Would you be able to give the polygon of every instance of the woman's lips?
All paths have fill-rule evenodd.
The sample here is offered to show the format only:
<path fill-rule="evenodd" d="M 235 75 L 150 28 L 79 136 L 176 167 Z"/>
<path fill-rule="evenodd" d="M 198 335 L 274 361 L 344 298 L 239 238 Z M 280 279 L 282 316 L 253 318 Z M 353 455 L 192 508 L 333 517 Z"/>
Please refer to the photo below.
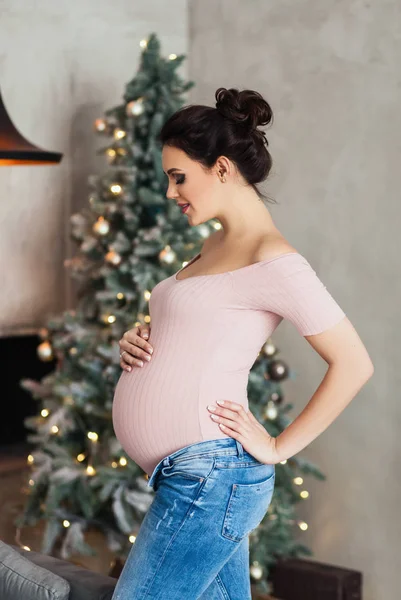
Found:
<path fill-rule="evenodd" d="M 182 205 L 181 208 L 180 206 L 182 213 L 185 213 L 188 209 L 190 205 L 188 204 L 184 204 L 186 205 Z"/>

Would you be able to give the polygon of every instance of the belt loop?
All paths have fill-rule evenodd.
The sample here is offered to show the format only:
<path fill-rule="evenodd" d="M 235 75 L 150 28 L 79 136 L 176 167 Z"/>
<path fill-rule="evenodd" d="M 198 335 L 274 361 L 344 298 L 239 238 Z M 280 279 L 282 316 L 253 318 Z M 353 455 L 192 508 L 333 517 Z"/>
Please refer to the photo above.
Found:
<path fill-rule="evenodd" d="M 237 440 L 235 440 L 236 442 L 237 451 L 238 457 L 242 459 L 243 457 L 243 447 L 241 443 Z"/>
<path fill-rule="evenodd" d="M 170 464 L 169 457 L 165 457 L 167 458 L 164 458 L 163 463 L 164 466 L 169 466 Z"/>

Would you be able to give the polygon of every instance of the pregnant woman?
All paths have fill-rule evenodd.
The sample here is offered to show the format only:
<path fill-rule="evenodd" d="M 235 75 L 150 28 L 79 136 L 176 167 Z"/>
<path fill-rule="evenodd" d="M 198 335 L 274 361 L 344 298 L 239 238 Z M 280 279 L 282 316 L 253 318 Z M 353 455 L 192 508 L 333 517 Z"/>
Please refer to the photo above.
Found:
<path fill-rule="evenodd" d="M 372 362 L 357 332 L 304 256 L 294 249 L 277 229 L 256 186 L 268 176 L 272 163 L 265 134 L 257 127 L 272 122 L 272 108 L 257 91 L 219 88 L 216 92 L 216 107 L 189 104 L 172 115 L 161 129 L 162 163 L 169 182 L 167 197 L 179 205 L 192 227 L 216 218 L 221 225 L 186 266 L 154 287 L 149 304 L 151 327 L 141 326 L 125 333 L 120 343 L 122 373 L 115 390 L 112 415 L 116 436 L 129 456 L 149 475 L 148 484 L 156 494 L 143 521 L 115 589 L 113 600 L 250 600 L 249 533 L 258 526 L 268 509 L 274 491 L 275 465 L 301 451 L 335 420 L 373 373 Z M 288 319 L 328 365 L 325 376 L 304 410 L 277 438 L 272 438 L 248 409 L 247 390 L 249 372 L 261 348 L 283 319 Z"/>

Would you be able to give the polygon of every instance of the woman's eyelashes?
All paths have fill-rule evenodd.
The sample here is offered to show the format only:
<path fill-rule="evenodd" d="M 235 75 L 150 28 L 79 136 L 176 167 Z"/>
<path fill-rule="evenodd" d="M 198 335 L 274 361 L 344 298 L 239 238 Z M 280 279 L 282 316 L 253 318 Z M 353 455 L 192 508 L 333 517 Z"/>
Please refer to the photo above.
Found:
<path fill-rule="evenodd" d="M 176 184 L 178 185 L 184 183 L 185 179 L 185 175 L 180 175 L 182 176 L 178 176 L 176 180 Z"/>

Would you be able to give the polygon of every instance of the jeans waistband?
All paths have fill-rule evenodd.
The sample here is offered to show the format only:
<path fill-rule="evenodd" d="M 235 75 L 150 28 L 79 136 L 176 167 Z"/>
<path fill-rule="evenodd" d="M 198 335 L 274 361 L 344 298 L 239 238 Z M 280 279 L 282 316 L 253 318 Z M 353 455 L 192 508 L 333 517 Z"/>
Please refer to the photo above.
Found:
<path fill-rule="evenodd" d="M 163 466 L 170 465 L 170 462 L 183 455 L 187 456 L 198 455 L 238 455 L 239 458 L 242 458 L 246 452 L 245 452 L 241 443 L 233 438 L 220 438 L 222 439 L 211 440 L 195 443 L 180 449 L 163 459 Z"/>
<path fill-rule="evenodd" d="M 159 470 L 164 466 L 170 466 L 172 462 L 180 457 L 187 456 L 237 456 L 241 459 L 245 459 L 250 462 L 258 462 L 256 458 L 246 451 L 244 449 L 241 443 L 233 438 L 220 438 L 213 440 L 208 440 L 192 444 L 184 447 L 176 451 L 162 459 L 155 468 L 147 483 L 147 487 L 153 487 L 153 483 Z"/>

